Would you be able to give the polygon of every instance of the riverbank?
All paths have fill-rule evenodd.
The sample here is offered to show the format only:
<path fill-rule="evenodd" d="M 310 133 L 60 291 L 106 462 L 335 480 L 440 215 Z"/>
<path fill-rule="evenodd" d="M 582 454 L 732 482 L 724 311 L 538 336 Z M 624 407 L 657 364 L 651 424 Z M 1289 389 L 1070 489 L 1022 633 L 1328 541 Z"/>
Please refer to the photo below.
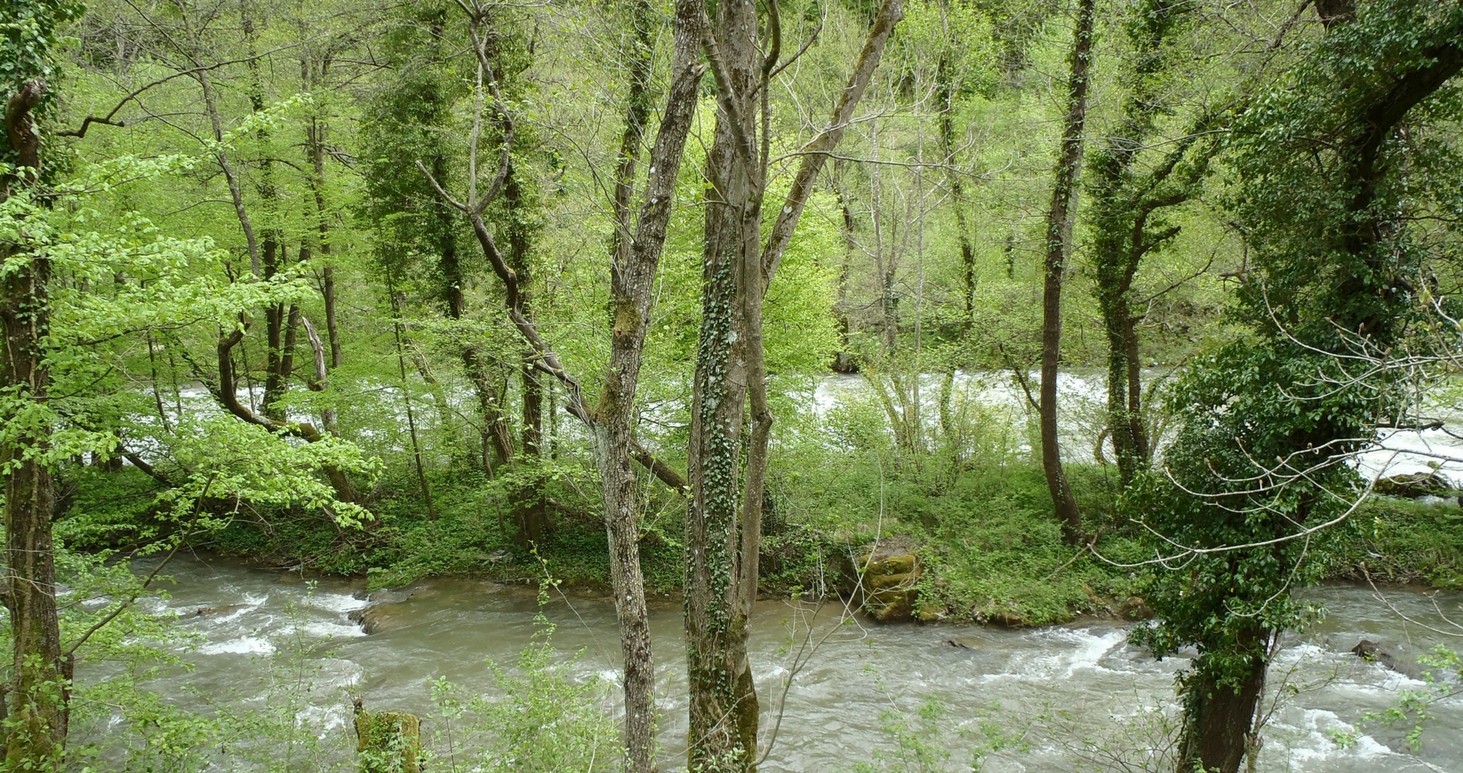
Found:
<path fill-rule="evenodd" d="M 1095 554 L 1062 544 L 1040 470 L 1029 464 L 1009 463 L 970 469 L 946 477 L 909 469 L 881 477 L 874 471 L 846 465 L 834 474 L 809 464 L 777 471 L 762 553 L 762 593 L 771 597 L 817 597 L 851 589 L 850 568 L 872 543 L 900 544 L 917 557 L 918 571 L 902 579 L 913 603 L 892 618 L 1024 627 L 1063 623 L 1089 616 L 1136 619 L 1148 614 L 1141 597 L 1146 568 L 1130 566 L 1150 557 L 1134 524 L 1119 521 L 1113 510 L 1115 486 L 1106 467 L 1073 465 L 1069 472 L 1090 529 L 1098 534 Z M 383 480 L 372 496 L 376 520 L 357 529 L 340 527 L 323 514 L 262 511 L 248 508 L 189 541 L 195 547 L 263 566 L 296 567 L 311 574 L 365 578 L 370 589 L 401 587 L 430 577 L 461 577 L 511 584 L 535 584 L 548 580 L 589 593 L 604 593 L 609 583 L 604 533 L 590 502 L 572 486 L 553 483 L 554 530 L 532 550 L 514 541 L 505 506 L 493 484 L 470 472 L 440 473 L 431 480 L 438 518 L 423 518 L 408 481 Z M 1449 500 L 1433 504 L 1375 496 L 1345 523 L 1318 536 L 1311 554 L 1327 579 L 1411 584 L 1450 589 L 1463 587 L 1463 510 Z M 175 527 L 155 512 L 156 483 L 134 470 L 91 474 L 77 484 L 57 533 L 71 547 L 84 551 L 135 545 Z M 670 494 L 653 499 L 643 528 L 642 563 L 650 595 L 676 597 L 681 587 L 680 503 Z"/>

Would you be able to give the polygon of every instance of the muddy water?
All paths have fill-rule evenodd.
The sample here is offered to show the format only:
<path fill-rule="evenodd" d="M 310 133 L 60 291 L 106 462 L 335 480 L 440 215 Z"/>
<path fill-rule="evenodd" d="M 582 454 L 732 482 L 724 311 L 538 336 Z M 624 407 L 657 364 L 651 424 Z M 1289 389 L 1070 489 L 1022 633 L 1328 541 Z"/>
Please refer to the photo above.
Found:
<path fill-rule="evenodd" d="M 839 624 L 839 608 L 765 600 L 756 611 L 751 642 L 768 729 L 781 708 L 783 725 L 763 770 L 809 771 L 847 769 L 894 745 L 886 726 L 891 712 L 911 716 L 931 697 L 947 709 L 941 725 L 918 728 L 921 737 L 953 748 L 952 769 L 968 769 L 969 750 L 983 741 L 983 722 L 1022 736 L 1022 744 L 987 757 L 988 771 L 1057 771 L 1112 768 L 1104 749 L 1140 748 L 1152 738 L 1153 708 L 1171 701 L 1173 676 L 1183 659 L 1158 662 L 1126 643 L 1126 628 L 1103 620 L 1027 631 L 948 626 Z M 359 582 L 327 578 L 310 585 L 294 574 L 214 560 L 187 560 L 168 567 L 176 582 L 154 611 L 179 615 L 180 625 L 199 637 L 188 657 L 197 664 L 192 674 L 169 677 L 157 685 L 165 691 L 186 683 L 203 696 L 235 695 L 248 701 L 272 659 L 301 648 L 312 652 L 313 707 L 304 714 L 328 734 L 349 735 L 346 692 L 361 695 L 369 707 L 430 712 L 429 682 L 442 676 L 472 691 L 490 690 L 488 658 L 509 667 L 538 630 L 533 618 L 539 610 L 533 590 L 462 580 L 429 581 L 397 594 L 375 633 L 367 634 L 348 616 L 368 604 Z M 1271 677 L 1302 688 L 1273 711 L 1259 768 L 1263 771 L 1365 772 L 1463 771 L 1463 703 L 1454 698 L 1437 708 L 1420 756 L 1404 750 L 1402 730 L 1356 725 L 1364 712 L 1388 707 L 1404 689 L 1422 689 L 1423 683 L 1345 653 L 1363 637 L 1418 653 L 1443 640 L 1441 636 L 1403 621 L 1363 588 L 1335 586 L 1309 592 L 1330 614 L 1307 634 L 1288 642 Z M 553 639 L 576 678 L 614 681 L 619 657 L 613 609 L 606 599 L 557 595 L 542 611 L 557 628 Z M 663 769 L 676 769 L 684 751 L 685 680 L 678 604 L 665 599 L 652 607 L 663 724 Z M 1431 599 L 1416 592 L 1395 591 L 1388 598 L 1408 616 L 1435 626 L 1443 623 Z M 799 669 L 796 658 L 810 626 L 820 644 Z M 1437 596 L 1444 611 L 1459 611 L 1463 594 Z M 1345 749 L 1332 742 L 1337 732 L 1360 734 Z M 781 700 L 789 670 L 797 672 Z"/>

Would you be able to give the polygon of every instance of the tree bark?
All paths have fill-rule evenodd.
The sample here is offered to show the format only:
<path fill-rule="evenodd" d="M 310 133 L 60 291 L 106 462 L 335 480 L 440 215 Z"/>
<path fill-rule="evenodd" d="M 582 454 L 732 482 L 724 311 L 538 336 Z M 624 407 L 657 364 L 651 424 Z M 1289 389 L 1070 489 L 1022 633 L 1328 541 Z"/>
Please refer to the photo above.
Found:
<path fill-rule="evenodd" d="M 58 770 L 66 739 L 71 663 L 62 656 L 57 606 L 52 521 L 55 494 L 51 473 L 44 458 L 49 449 L 49 428 L 45 422 L 27 422 L 23 416 L 10 416 L 12 440 L 0 446 L 0 466 L 7 470 L 4 509 L 7 563 L 3 599 L 10 616 L 13 662 L 6 721 L 6 770 Z M 50 376 L 44 349 L 50 318 L 48 290 L 52 265 L 42 253 L 27 254 L 21 244 L 0 241 L 0 258 L 7 270 L 0 284 L 0 320 L 5 338 L 4 386 L 25 401 L 43 404 L 48 398 Z M 41 168 L 39 137 L 33 112 L 40 104 L 47 88 L 43 80 L 26 81 L 16 93 L 7 97 L 4 116 L 6 138 L 16 157 L 17 172 L 0 175 L 0 204 L 9 199 L 15 187 L 30 185 Z"/>
<path fill-rule="evenodd" d="M 503 186 L 503 200 L 506 211 L 509 265 L 517 272 L 521 288 L 518 297 L 518 312 L 529 319 L 533 318 L 530 256 L 533 228 L 529 222 L 531 205 L 517 169 L 511 162 Z M 543 386 L 534 363 L 538 354 L 529 346 L 522 351 L 520 369 L 521 424 L 520 443 L 521 454 L 535 465 L 542 461 Z M 516 541 L 524 547 L 541 544 L 550 531 L 550 526 L 542 476 L 536 473 L 512 495 L 517 529 Z"/>
<path fill-rule="evenodd" d="M 859 59 L 825 129 L 804 146 L 802 160 L 763 245 L 761 229 L 770 148 L 768 91 L 780 53 L 780 24 L 776 2 L 767 3 L 767 40 L 759 42 L 757 6 L 752 0 L 717 3 L 715 27 L 704 34 L 703 44 L 716 81 L 718 110 L 714 141 L 706 163 L 706 207 L 703 255 L 702 317 L 693 385 L 688 463 L 693 498 L 687 515 L 685 595 L 688 674 L 690 687 L 688 765 L 692 768 L 715 766 L 754 771 L 758 760 L 759 705 L 747 652 L 747 627 L 757 591 L 764 486 L 772 415 L 768 408 L 762 336 L 762 304 L 768 286 L 782 260 L 821 169 L 837 145 L 882 56 L 885 44 L 903 14 L 900 0 L 886 0 L 873 23 Z M 750 403 L 749 437 L 742 438 L 744 408 Z M 744 450 L 747 466 L 744 479 L 738 475 Z"/>
<path fill-rule="evenodd" d="M 1058 372 L 1061 352 L 1062 312 L 1061 295 L 1075 212 L 1084 145 L 1082 136 L 1086 115 L 1095 13 L 1095 0 L 1079 0 L 1077 21 L 1070 60 L 1067 108 L 1056 170 L 1056 178 L 1046 223 L 1046 252 L 1044 270 L 1040 403 L 1039 408 L 1043 466 L 1056 515 L 1061 524 L 1064 539 L 1071 544 L 1079 544 L 1083 539 L 1082 518 L 1066 476 L 1061 457 L 1058 422 Z"/>
<path fill-rule="evenodd" d="M 744 318 L 748 308 L 743 297 L 748 290 L 761 294 L 759 286 L 746 287 L 744 265 L 757 259 L 757 249 L 764 178 L 756 157 L 757 103 L 751 96 L 758 85 L 757 9 L 754 0 L 720 1 L 707 51 L 716 75 L 719 105 L 714 141 L 706 163 L 706 202 L 701 322 L 693 385 L 688 466 L 693 495 L 686 523 L 685 616 L 689 689 L 688 768 L 751 770 L 757 754 L 758 704 L 746 649 L 747 620 L 740 594 L 745 556 L 740 555 L 738 504 L 742 430 L 748 383 Z"/>
<path fill-rule="evenodd" d="M 615 230 L 611 242 L 611 289 L 613 309 L 611 355 L 593 425 L 605 510 L 605 521 L 611 560 L 611 577 L 620 627 L 625 673 L 624 770 L 628 773 L 648 773 L 655 770 L 654 670 L 648 616 L 638 550 L 640 499 L 632 462 L 634 402 L 657 270 L 686 139 L 693 120 L 703 68 L 699 63 L 701 0 L 677 0 L 672 82 L 653 149 L 638 223 L 632 231 L 631 210 L 638 155 L 650 113 L 653 44 L 652 11 L 648 0 L 637 0 L 632 7 L 634 32 L 633 51 L 627 63 L 630 83 L 614 193 Z"/>
<path fill-rule="evenodd" d="M 1183 723 L 1180 732 L 1178 773 L 1237 773 L 1246 753 L 1253 749 L 1254 715 L 1264 690 L 1271 632 L 1257 627 L 1241 634 L 1237 643 L 1240 651 L 1227 656 L 1242 658 L 1245 664 L 1241 673 L 1222 678 L 1213 673 L 1207 661 L 1202 659 L 1193 672 L 1187 675 L 1180 689 L 1184 705 Z"/>
<path fill-rule="evenodd" d="M 936 72 L 936 87 L 940 108 L 939 128 L 942 153 L 950 192 L 950 205 L 956 214 L 957 234 L 961 256 L 962 296 L 964 311 L 964 334 L 968 336 L 973 331 L 975 316 L 976 264 L 974 245 L 970 236 L 964 204 L 963 180 L 956 167 L 957 153 L 954 120 L 956 102 L 955 75 L 948 50 L 939 57 Z M 950 40 L 943 44 L 949 46 Z"/>

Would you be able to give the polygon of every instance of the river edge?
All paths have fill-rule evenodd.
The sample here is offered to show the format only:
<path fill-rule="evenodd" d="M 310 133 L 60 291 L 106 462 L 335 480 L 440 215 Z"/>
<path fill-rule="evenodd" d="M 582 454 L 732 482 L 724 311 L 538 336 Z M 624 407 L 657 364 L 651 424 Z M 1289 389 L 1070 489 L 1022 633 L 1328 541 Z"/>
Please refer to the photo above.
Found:
<path fill-rule="evenodd" d="M 278 572 L 275 583 L 290 585 L 322 581 L 343 581 L 354 597 L 366 603 L 360 613 L 377 606 L 406 603 L 420 591 L 439 591 L 443 585 L 476 584 L 489 591 L 524 603 L 545 598 L 549 600 L 612 602 L 612 591 L 601 583 L 546 580 L 545 576 L 506 577 L 500 574 L 458 573 L 419 577 L 403 585 L 372 587 L 369 572 L 341 575 L 271 562 L 262 557 L 244 557 L 206 549 L 189 552 L 194 560 L 217 560 L 247 568 Z M 758 592 L 757 602 L 835 601 L 875 627 L 907 625 L 960 629 L 973 627 L 1009 631 L 1033 631 L 1090 626 L 1130 626 L 1152 619 L 1152 613 L 1137 596 L 1093 596 L 1097 609 L 1076 611 L 1062 619 L 1033 623 L 1006 615 L 995 619 L 946 615 L 933 617 L 916 614 L 894 619 L 881 619 L 838 591 L 819 598 L 781 589 L 763 589 Z M 1420 576 L 1398 579 L 1368 579 L 1353 570 L 1324 577 L 1318 582 L 1296 589 L 1299 594 L 1331 588 L 1370 590 L 1384 595 L 1391 592 L 1419 595 L 1458 590 L 1456 585 L 1437 585 Z M 647 605 L 652 614 L 678 610 L 684 601 L 680 590 L 647 591 Z M 363 620 L 351 619 L 365 628 Z"/>

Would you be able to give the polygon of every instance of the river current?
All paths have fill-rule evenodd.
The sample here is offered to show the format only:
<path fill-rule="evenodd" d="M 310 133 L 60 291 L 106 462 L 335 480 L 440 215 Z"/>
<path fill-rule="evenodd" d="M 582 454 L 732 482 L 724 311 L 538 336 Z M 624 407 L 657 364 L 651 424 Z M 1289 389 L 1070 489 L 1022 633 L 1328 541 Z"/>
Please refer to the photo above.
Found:
<path fill-rule="evenodd" d="M 761 769 L 769 771 L 845 770 L 897 749 L 889 724 L 901 715 L 921 739 L 951 749 L 950 770 L 969 770 L 970 751 L 1000 734 L 1020 741 L 983 759 L 988 771 L 1122 770 L 1112 753 L 1138 763 L 1164 716 L 1183 657 L 1158 661 L 1127 643 L 1127 626 L 1103 619 L 1030 630 L 911 624 L 879 626 L 842 615 L 841 606 L 766 599 L 757 608 L 750 640 L 766 732 L 781 714 L 781 730 Z M 161 691 L 262 702 L 285 654 L 307 652 L 309 693 L 302 720 L 348 755 L 352 743 L 349 696 L 359 696 L 369 708 L 431 714 L 430 683 L 442 676 L 472 693 L 492 693 L 490 660 L 512 670 L 518 654 L 541 630 L 538 612 L 556 627 L 551 640 L 574 680 L 601 682 L 608 712 L 613 712 L 620 655 L 613 607 L 606 599 L 554 592 L 541 608 L 534 589 L 458 579 L 434 580 L 371 598 L 358 581 L 330 577 L 307 581 L 295 572 L 247 566 L 223 559 L 191 557 L 169 565 L 168 599 L 150 602 L 154 613 L 173 615 L 196 640 L 183 654 L 196 669 L 163 677 L 153 686 Z M 1405 729 L 1360 723 L 1364 713 L 1388 708 L 1404 690 L 1423 690 L 1424 682 L 1348 653 L 1364 637 L 1398 652 L 1404 662 L 1449 639 L 1427 629 L 1448 627 L 1441 613 L 1463 620 L 1463 594 L 1387 590 L 1387 602 L 1416 623 L 1408 623 L 1367 588 L 1336 585 L 1306 592 L 1328 610 L 1323 620 L 1285 642 L 1269 680 L 1284 695 L 1273 708 L 1257 770 L 1349 773 L 1463 771 L 1463 701 L 1450 697 L 1436 706 L 1418 754 L 1405 748 Z M 664 598 L 651 603 L 661 712 L 662 770 L 683 765 L 685 714 L 684 654 L 678 602 Z M 350 614 L 384 599 L 375 631 L 368 635 Z M 914 718 L 931 698 L 945 710 L 932 726 Z M 802 646 L 810 631 L 818 646 L 810 654 Z"/>

